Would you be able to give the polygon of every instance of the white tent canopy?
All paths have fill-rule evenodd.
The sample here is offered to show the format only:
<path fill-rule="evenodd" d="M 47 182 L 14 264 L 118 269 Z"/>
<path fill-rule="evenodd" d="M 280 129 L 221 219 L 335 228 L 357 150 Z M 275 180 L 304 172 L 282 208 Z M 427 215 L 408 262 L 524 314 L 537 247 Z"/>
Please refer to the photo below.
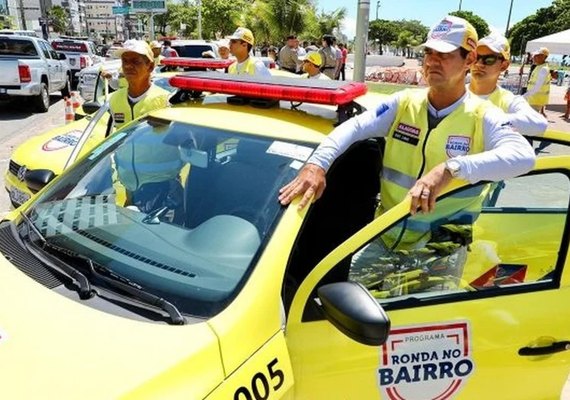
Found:
<path fill-rule="evenodd" d="M 542 47 L 546 47 L 553 54 L 558 54 L 563 55 L 570 54 L 570 29 L 553 34 L 532 40 L 527 42 L 526 49 L 527 52 L 534 52 L 538 50 Z"/>

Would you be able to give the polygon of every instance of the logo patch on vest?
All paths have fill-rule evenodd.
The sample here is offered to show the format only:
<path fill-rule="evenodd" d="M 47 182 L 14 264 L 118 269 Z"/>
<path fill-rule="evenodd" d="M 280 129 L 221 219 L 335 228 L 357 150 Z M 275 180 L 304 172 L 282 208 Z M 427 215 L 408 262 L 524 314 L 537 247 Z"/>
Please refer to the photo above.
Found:
<path fill-rule="evenodd" d="M 378 372 L 378 383 L 384 398 L 392 400 L 453 399 L 474 373 L 475 366 L 472 356 L 472 350 L 470 334 L 470 327 L 468 321 L 453 321 L 453 322 L 414 326 L 398 327 L 392 329 L 388 340 L 382 347 Z"/>
<path fill-rule="evenodd" d="M 454 157 L 462 155 L 466 155 L 470 149 L 471 138 L 464 136 L 449 136 L 446 145 L 446 152 L 449 158 Z"/>
<path fill-rule="evenodd" d="M 419 141 L 419 137 L 421 130 L 413 126 L 402 123 L 399 123 L 393 134 L 393 138 L 413 145 L 417 145 Z"/>
<path fill-rule="evenodd" d="M 125 121 L 125 114 L 123 113 L 114 113 L 113 116 L 116 124 L 117 123 L 124 123 Z"/>

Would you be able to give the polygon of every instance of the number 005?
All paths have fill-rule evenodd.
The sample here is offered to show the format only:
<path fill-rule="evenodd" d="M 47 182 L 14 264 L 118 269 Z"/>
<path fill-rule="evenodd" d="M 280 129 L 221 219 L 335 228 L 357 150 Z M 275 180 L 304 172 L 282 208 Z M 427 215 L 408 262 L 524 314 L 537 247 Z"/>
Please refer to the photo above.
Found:
<path fill-rule="evenodd" d="M 273 391 L 277 391 L 283 384 L 285 379 L 283 371 L 275 367 L 278 362 L 278 358 L 274 358 L 267 366 L 267 370 L 269 378 L 262 372 L 258 372 L 252 377 L 251 384 L 251 389 L 244 386 L 238 388 L 234 395 L 234 400 L 267 400 L 271 394 L 270 383 L 271 381 Z"/>

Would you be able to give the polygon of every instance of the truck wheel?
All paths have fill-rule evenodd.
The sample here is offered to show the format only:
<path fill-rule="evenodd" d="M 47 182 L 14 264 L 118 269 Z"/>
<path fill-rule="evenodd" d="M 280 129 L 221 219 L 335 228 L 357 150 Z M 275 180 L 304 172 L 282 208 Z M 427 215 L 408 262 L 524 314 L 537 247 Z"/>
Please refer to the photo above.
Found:
<path fill-rule="evenodd" d="M 35 110 L 42 113 L 47 112 L 50 104 L 50 100 L 49 95 L 47 84 L 44 82 L 42 82 L 40 88 L 40 94 L 33 98 L 33 102 Z"/>
<path fill-rule="evenodd" d="M 71 78 L 68 74 L 66 80 L 65 85 L 61 90 L 62 99 L 63 98 L 70 97 L 71 89 Z"/>

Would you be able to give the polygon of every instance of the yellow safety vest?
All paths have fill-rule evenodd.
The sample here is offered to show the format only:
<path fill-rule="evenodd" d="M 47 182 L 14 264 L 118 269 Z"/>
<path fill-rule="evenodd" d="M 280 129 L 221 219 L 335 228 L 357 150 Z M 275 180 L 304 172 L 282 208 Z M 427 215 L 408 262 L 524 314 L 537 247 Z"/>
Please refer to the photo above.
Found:
<path fill-rule="evenodd" d="M 238 72 L 238 62 L 236 61 L 232 64 L 229 66 L 228 71 L 229 74 L 242 74 L 255 75 L 256 71 L 255 66 L 256 59 L 250 56 L 245 62 L 244 60 L 244 64 Z"/>
<path fill-rule="evenodd" d="M 507 90 L 500 87 L 496 87 L 498 88 L 486 99 L 493 104 L 498 107 L 506 113 L 507 113 L 512 102 L 515 96 L 513 93 Z"/>
<path fill-rule="evenodd" d="M 395 120 L 386 138 L 386 143 L 381 180 L 381 197 L 380 212 L 390 209 L 403 200 L 418 179 L 446 160 L 458 156 L 484 152 L 483 122 L 482 118 L 487 107 L 486 102 L 475 96 L 468 96 L 464 102 L 440 122 L 437 127 L 429 131 L 428 126 L 428 109 L 427 90 L 407 90 L 402 96 Z M 394 228 L 394 235 L 383 235 L 387 245 L 395 245 L 400 248 L 422 247 L 430 236 L 432 222 L 447 220 L 451 222 L 457 221 L 468 223 L 476 218 L 481 209 L 482 197 L 482 189 L 479 187 L 472 190 L 464 191 L 446 200 L 444 208 L 440 203 L 432 214 L 417 214 L 407 220 L 401 232 Z"/>
<path fill-rule="evenodd" d="M 128 100 L 128 88 L 122 88 L 113 93 L 110 98 L 110 108 L 115 121 L 115 128 L 119 129 L 124 125 L 141 116 L 153 110 L 163 108 L 167 106 L 169 93 L 165 90 L 155 85 L 151 85 L 151 86 L 145 97 L 140 101 L 131 107 Z"/>
<path fill-rule="evenodd" d="M 550 83 L 551 79 L 549 65 L 545 63 L 535 67 L 532 73 L 528 82 L 528 90 L 530 91 L 536 84 L 540 70 L 546 69 L 547 73 L 546 79 L 536 94 L 530 96 L 526 99 L 530 105 L 539 106 L 543 106 L 548 104 L 549 99 L 550 87 Z"/>

